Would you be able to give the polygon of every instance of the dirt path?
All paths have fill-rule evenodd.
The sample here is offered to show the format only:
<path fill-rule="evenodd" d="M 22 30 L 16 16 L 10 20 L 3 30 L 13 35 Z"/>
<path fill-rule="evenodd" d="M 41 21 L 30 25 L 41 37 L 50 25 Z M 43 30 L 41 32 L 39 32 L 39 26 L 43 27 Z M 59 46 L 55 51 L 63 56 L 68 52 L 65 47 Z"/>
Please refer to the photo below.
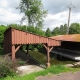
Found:
<path fill-rule="evenodd" d="M 36 80 L 80 80 L 80 71 L 78 72 L 71 73 L 73 72 L 71 72 L 58 74 L 50 76 L 41 76 L 36 78 Z"/>

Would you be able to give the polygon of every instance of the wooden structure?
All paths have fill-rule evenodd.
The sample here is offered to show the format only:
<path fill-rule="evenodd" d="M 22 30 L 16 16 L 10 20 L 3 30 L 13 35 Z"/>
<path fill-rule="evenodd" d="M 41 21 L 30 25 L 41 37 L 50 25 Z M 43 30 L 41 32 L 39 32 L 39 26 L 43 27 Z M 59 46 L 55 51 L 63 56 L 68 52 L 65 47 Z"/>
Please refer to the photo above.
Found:
<path fill-rule="evenodd" d="M 22 46 L 20 45 L 29 44 L 27 45 L 32 44 L 43 44 L 44 48 L 45 47 L 47 51 L 47 67 L 50 67 L 50 52 L 53 48 L 55 46 L 60 46 L 60 44 L 61 42 L 57 40 L 54 39 L 41 36 L 27 32 L 23 31 L 13 28 L 11 28 L 11 27 L 7 29 L 4 34 L 4 47 L 5 53 L 12 53 L 12 60 L 16 59 L 15 58 L 15 54 L 17 50 Z"/>
<path fill-rule="evenodd" d="M 50 37 L 50 38 L 61 41 L 61 45 L 57 47 L 53 47 L 55 48 L 50 52 L 61 55 L 62 56 L 75 60 L 80 61 L 80 34 L 70 34 L 68 35 L 61 35 Z"/>

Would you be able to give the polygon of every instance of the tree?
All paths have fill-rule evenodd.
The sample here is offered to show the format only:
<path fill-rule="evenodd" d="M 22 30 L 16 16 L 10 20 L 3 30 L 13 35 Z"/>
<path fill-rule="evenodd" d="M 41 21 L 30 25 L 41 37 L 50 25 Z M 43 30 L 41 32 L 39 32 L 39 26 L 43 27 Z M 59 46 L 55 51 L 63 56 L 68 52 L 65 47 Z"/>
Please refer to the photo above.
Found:
<path fill-rule="evenodd" d="M 67 34 L 67 24 L 64 24 L 64 34 Z"/>
<path fill-rule="evenodd" d="M 80 24 L 78 23 L 72 23 L 69 29 L 69 34 L 80 34 Z"/>
<path fill-rule="evenodd" d="M 63 35 L 67 33 L 67 24 L 63 24 L 65 25 L 61 25 L 60 28 L 60 35 Z"/>
<path fill-rule="evenodd" d="M 46 15 L 47 13 L 48 12 L 43 9 L 43 4 L 42 6 L 41 0 L 21 0 L 20 4 L 18 8 L 19 10 L 20 8 L 20 12 L 23 13 L 24 13 L 24 15 L 21 21 L 22 23 L 26 18 L 27 20 L 28 26 L 33 26 L 42 27 L 43 23 L 43 19 Z"/>
<path fill-rule="evenodd" d="M 16 24 L 11 24 L 7 25 L 8 29 L 10 27 L 15 28 L 21 30 L 26 31 L 26 25 L 22 25 Z"/>
<path fill-rule="evenodd" d="M 4 41 L 4 33 L 7 28 L 6 26 L 2 25 L 0 25 L 0 49 L 4 48 L 3 47 Z"/>
<path fill-rule="evenodd" d="M 46 37 L 50 37 L 51 35 L 51 31 L 48 27 L 45 33 L 46 35 Z"/>
<path fill-rule="evenodd" d="M 52 34 L 55 35 L 59 35 L 60 34 L 60 30 L 59 27 L 57 27 L 53 29 Z"/>
<path fill-rule="evenodd" d="M 60 34 L 62 35 L 63 34 L 64 26 L 62 25 L 60 25 Z"/>
<path fill-rule="evenodd" d="M 32 26 L 28 26 L 27 29 L 28 32 L 35 33 L 35 28 Z"/>

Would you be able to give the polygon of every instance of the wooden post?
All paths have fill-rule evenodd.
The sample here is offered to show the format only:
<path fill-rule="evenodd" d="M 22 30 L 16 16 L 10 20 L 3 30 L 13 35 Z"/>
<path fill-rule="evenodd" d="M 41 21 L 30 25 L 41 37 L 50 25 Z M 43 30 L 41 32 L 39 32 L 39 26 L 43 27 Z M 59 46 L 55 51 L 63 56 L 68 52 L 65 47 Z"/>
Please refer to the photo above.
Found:
<path fill-rule="evenodd" d="M 47 68 L 51 67 L 50 66 L 50 58 L 49 47 L 47 47 Z"/>
<path fill-rule="evenodd" d="M 15 45 L 12 45 L 12 60 L 16 59 L 15 58 Z"/>
<path fill-rule="evenodd" d="M 46 48 L 47 52 L 47 61 L 46 65 L 47 63 L 47 68 L 51 67 L 50 66 L 50 51 L 54 48 L 49 46 L 48 46 L 44 44 L 42 45 Z"/>
<path fill-rule="evenodd" d="M 22 45 L 18 45 L 16 49 L 14 44 L 13 46 L 12 44 L 12 60 L 16 59 L 15 58 L 15 54 L 20 47 Z"/>

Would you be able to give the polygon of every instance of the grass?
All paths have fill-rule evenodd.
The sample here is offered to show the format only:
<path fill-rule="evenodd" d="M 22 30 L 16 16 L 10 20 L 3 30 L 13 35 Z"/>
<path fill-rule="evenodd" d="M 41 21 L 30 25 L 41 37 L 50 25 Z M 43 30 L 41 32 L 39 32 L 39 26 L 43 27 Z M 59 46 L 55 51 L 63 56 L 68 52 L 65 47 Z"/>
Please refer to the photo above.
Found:
<path fill-rule="evenodd" d="M 49 74 L 50 72 L 51 75 L 55 74 L 59 74 L 59 73 L 72 71 L 73 72 L 80 70 L 80 68 L 70 68 L 64 67 L 61 63 L 60 65 L 61 62 L 56 60 L 52 57 L 50 58 L 51 60 L 50 59 L 51 63 L 50 61 L 51 65 L 54 65 L 52 66 L 51 67 L 44 70 L 43 71 L 35 72 L 28 74 L 27 74 L 23 76 L 15 75 L 17 76 L 11 76 L 13 77 L 9 76 L 8 76 L 4 78 L 0 78 L 0 80 L 35 80 L 36 77 L 40 76 L 44 76 Z M 29 54 L 30 55 L 35 59 L 37 60 L 42 64 L 46 64 L 46 56 L 44 52 L 42 55 L 42 53 L 35 51 L 30 51 Z M 23 62 L 19 62 L 22 64 L 23 64 Z M 57 64 L 55 65 L 52 64 Z M 3 52 L 2 51 L 2 53 L 3 53 Z"/>
<path fill-rule="evenodd" d="M 29 55 L 39 62 L 39 63 L 44 64 L 46 64 L 46 56 L 43 54 L 37 51 L 29 51 Z"/>
<path fill-rule="evenodd" d="M 40 63 L 46 65 L 47 57 L 46 59 L 47 55 L 46 52 L 42 52 L 34 51 L 29 51 L 29 55 L 31 56 Z M 51 65 L 55 65 L 63 63 L 61 64 L 67 64 L 74 63 L 74 61 L 68 61 L 68 59 L 66 60 L 61 61 L 56 59 L 58 55 L 52 54 L 51 52 L 50 56 L 51 54 L 50 59 L 50 61 Z"/>
<path fill-rule="evenodd" d="M 48 73 L 53 74 L 60 74 L 58 73 L 73 71 L 71 72 L 79 71 L 80 69 L 80 68 L 69 68 L 62 66 L 64 65 L 58 64 L 60 65 L 55 65 L 42 71 L 30 73 L 31 74 L 27 74 L 23 76 L 17 76 L 19 75 L 15 76 L 11 77 L 12 76 L 8 76 L 5 78 L 1 78 L 0 80 L 35 80 L 36 77 L 40 76 L 44 76 L 50 74 Z"/>

